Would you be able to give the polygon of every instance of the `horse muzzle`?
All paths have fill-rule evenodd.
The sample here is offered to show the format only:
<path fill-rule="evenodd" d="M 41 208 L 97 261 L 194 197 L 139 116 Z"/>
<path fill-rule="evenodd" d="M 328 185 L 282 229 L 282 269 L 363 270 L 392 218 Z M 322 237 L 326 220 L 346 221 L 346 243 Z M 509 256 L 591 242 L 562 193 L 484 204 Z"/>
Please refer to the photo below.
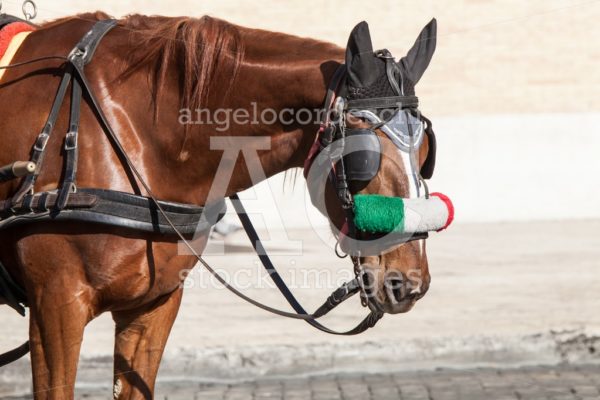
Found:
<path fill-rule="evenodd" d="M 410 311 L 417 301 L 425 295 L 429 288 L 430 278 L 428 274 L 423 275 L 422 269 L 411 269 L 405 272 L 395 269 L 374 264 L 367 264 L 362 266 L 362 280 L 364 287 L 364 295 L 368 300 L 367 304 L 372 311 L 380 311 L 391 314 L 404 313 Z"/>

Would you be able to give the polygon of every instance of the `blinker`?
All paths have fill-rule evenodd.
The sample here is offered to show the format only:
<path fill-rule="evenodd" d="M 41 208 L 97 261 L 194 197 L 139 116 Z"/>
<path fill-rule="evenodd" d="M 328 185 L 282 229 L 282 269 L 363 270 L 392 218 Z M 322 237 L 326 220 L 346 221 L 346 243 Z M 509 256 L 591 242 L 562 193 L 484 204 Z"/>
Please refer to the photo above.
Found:
<path fill-rule="evenodd" d="M 353 147 L 358 149 L 345 155 L 343 160 L 346 171 L 347 177 L 349 181 L 369 181 L 375 177 L 379 171 L 381 159 L 381 144 L 378 136 L 372 129 L 346 129 L 346 137 L 354 142 Z"/>

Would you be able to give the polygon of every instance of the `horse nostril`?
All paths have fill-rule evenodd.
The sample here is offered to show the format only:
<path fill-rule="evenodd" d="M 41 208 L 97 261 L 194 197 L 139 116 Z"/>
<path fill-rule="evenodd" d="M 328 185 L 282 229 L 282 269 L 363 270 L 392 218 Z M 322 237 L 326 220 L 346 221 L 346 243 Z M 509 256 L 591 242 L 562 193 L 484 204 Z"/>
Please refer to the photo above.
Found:
<path fill-rule="evenodd" d="M 363 273 L 361 277 L 363 282 L 363 284 L 365 288 L 369 288 L 370 286 L 370 284 L 369 273 Z"/>
<path fill-rule="evenodd" d="M 360 279 L 362 279 L 363 286 L 366 294 L 368 298 L 376 296 L 377 292 L 377 283 L 378 281 L 377 276 L 378 270 L 370 268 L 365 268 L 362 273 Z"/>
<path fill-rule="evenodd" d="M 390 299 L 398 302 L 403 299 L 404 295 L 403 279 L 399 277 L 394 277 L 386 279 L 386 285 L 388 290 L 388 294 L 391 294 Z"/>

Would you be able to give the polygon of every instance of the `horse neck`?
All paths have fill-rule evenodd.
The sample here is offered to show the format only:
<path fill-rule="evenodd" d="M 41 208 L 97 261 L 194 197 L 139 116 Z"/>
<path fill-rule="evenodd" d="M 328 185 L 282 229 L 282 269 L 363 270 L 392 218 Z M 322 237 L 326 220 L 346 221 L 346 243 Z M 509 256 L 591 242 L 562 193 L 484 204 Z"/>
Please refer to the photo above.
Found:
<path fill-rule="evenodd" d="M 224 183 L 216 181 L 215 177 L 219 172 L 231 177 L 226 187 L 217 188 L 215 192 L 227 195 L 249 188 L 264 179 L 291 168 L 302 166 L 314 141 L 318 127 L 316 111 L 322 108 L 327 87 L 343 55 L 342 50 L 332 45 L 278 34 L 277 40 L 266 40 L 247 34 L 243 37 L 246 43 L 244 57 L 234 82 L 227 81 L 227 77 L 213 86 L 213 93 L 222 93 L 227 85 L 232 84 L 226 100 L 214 98 L 209 110 L 214 117 L 218 109 L 223 110 L 231 116 L 238 110 L 247 110 L 250 114 L 249 123 L 238 123 L 230 117 L 229 129 L 218 131 L 216 126 L 204 124 L 193 125 L 187 134 L 186 143 L 179 156 L 189 157 L 199 175 L 195 182 L 200 182 L 202 197 L 197 200 L 205 203 L 209 190 Z M 256 152 L 265 175 L 255 173 L 248 157 L 238 154 L 235 160 L 225 160 L 223 149 L 214 150 L 215 138 L 225 138 L 232 141 L 248 139 L 256 140 L 257 146 L 262 148 Z M 310 124 L 295 122 L 288 124 L 278 119 L 273 123 L 264 120 L 261 116 L 267 109 L 270 116 L 288 110 L 285 118 L 290 118 L 290 112 L 296 113 L 300 109 L 310 110 L 313 114 Z M 192 111 L 192 118 L 199 114 Z M 221 167 L 228 171 L 217 171 Z M 268 142 L 268 150 L 263 146 Z"/>

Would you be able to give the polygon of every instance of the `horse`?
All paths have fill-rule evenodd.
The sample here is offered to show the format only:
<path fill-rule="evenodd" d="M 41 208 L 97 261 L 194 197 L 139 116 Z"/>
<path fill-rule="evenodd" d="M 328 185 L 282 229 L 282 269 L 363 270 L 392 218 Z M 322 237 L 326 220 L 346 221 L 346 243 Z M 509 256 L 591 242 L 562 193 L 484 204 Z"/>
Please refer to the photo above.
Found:
<path fill-rule="evenodd" d="M 192 18 L 131 15 L 117 21 L 116 26 L 104 37 L 85 73 L 122 145 L 153 193 L 161 199 L 187 204 L 206 205 L 212 191 L 226 197 L 255 185 L 252 169 L 242 157 L 222 161 L 224 150 L 211 148 L 211 139 L 266 138 L 266 146 L 255 150 L 265 178 L 306 164 L 321 124 L 316 119 L 308 123 L 275 121 L 255 124 L 234 120 L 225 131 L 210 124 L 182 124 L 182 110 L 248 109 L 252 104 L 259 110 L 319 110 L 336 72 L 342 67 L 345 76 L 334 89 L 358 100 L 390 95 L 395 84 L 412 95 L 435 50 L 435 19 L 424 28 L 411 50 L 395 67 L 391 83 L 387 83 L 386 58 L 374 52 L 366 22 L 353 29 L 346 49 L 322 41 L 238 26 L 212 17 Z M 198 261 L 194 255 L 180 253 L 177 241 L 151 233 L 136 233 L 124 228 L 66 221 L 47 221 L 0 230 L 0 258 L 13 280 L 25 290 L 29 309 L 29 335 L 34 398 L 39 399 L 73 399 L 80 347 L 86 325 L 102 313 L 110 312 L 115 323 L 114 369 L 114 399 L 152 398 L 162 354 L 182 298 L 184 271 L 190 271 Z M 0 166 L 30 156 L 31 146 L 44 123 L 60 80 L 64 60 L 48 58 L 41 62 L 8 69 L 0 82 Z M 357 257 L 374 274 L 373 303 L 389 314 L 407 312 L 427 292 L 430 282 L 425 240 L 415 240 L 398 245 L 384 253 Z M 88 95 L 81 104 L 77 185 L 148 195 L 137 176 L 133 176 L 104 133 Z M 27 37 L 11 62 L 15 64 L 57 55 L 66 55 L 96 22 L 110 18 L 98 11 L 41 24 Z M 349 182 L 350 193 L 368 193 L 410 198 L 415 189 L 405 162 L 388 136 L 377 125 L 373 129 L 382 147 L 381 165 L 369 182 Z M 64 136 L 57 133 L 47 143 L 44 167 L 35 184 L 35 192 L 57 188 L 63 178 Z M 347 215 L 334 186 L 327 185 L 324 195 L 327 215 L 331 224 L 343 236 Z M 58 115 L 55 132 L 68 132 L 69 123 L 68 99 Z M 385 273 L 393 270 L 403 279 L 399 290 L 385 290 Z M 0 199 L 8 199 L 20 188 L 18 179 L 0 184 Z M 419 167 L 424 165 L 432 144 L 426 135 L 416 154 Z M 358 117 L 347 121 L 349 129 L 373 127 L 368 118 Z M 201 250 L 207 242 L 207 231 L 193 241 Z M 215 176 L 222 164 L 228 172 L 226 181 Z"/>

